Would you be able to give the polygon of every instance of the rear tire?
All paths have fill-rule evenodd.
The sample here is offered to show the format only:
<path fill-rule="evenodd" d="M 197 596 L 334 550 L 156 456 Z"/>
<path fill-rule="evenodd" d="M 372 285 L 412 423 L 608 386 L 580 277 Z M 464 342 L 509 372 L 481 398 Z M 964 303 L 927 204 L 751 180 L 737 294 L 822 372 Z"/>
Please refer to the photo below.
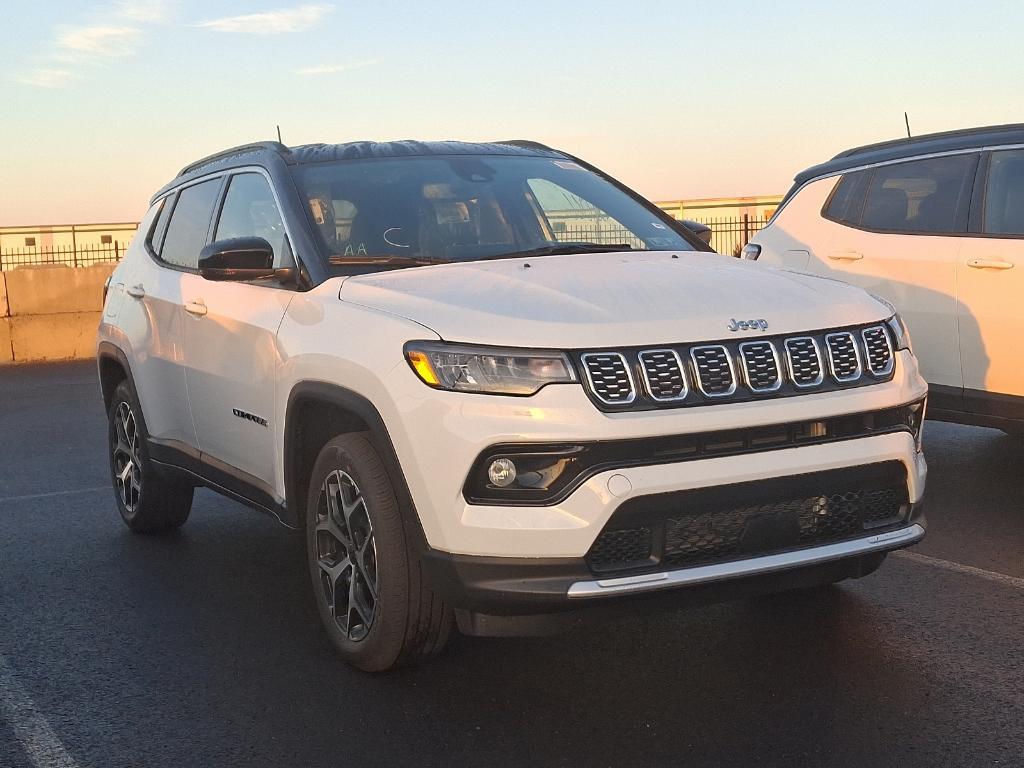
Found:
<path fill-rule="evenodd" d="M 363 671 L 376 672 L 421 662 L 442 651 L 453 626 L 453 613 L 433 592 L 423 578 L 418 556 L 408 540 L 397 494 L 385 467 L 374 446 L 362 434 L 346 434 L 330 440 L 320 452 L 313 469 L 307 494 L 306 515 L 307 559 L 320 616 L 331 641 L 344 660 Z"/>
<path fill-rule="evenodd" d="M 133 390 L 125 380 L 115 388 L 108 413 L 108 437 L 111 478 L 119 511 L 125 524 L 134 533 L 163 533 L 175 530 L 185 523 L 190 513 L 194 491 L 193 486 L 162 474 L 149 458 L 146 443 L 147 434 L 141 408 Z"/>

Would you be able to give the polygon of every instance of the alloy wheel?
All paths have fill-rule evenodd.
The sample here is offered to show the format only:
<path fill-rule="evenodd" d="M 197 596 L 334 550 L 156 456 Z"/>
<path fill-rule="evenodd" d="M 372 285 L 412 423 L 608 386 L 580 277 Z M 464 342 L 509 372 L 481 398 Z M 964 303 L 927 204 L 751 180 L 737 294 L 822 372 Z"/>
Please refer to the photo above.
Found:
<path fill-rule="evenodd" d="M 316 525 L 316 555 L 320 572 L 320 582 L 327 605 L 336 624 L 349 640 L 358 642 L 367 636 L 375 618 L 377 603 L 377 556 L 372 523 L 369 516 L 366 501 L 354 479 L 343 470 L 335 470 L 324 480 L 318 499 Z"/>
<path fill-rule="evenodd" d="M 128 402 L 121 402 L 117 407 L 114 418 L 115 424 L 115 437 L 113 449 L 113 472 L 115 485 L 123 505 L 128 512 L 134 512 L 138 504 L 142 486 L 141 464 L 138 451 L 139 433 L 136 418 Z"/>

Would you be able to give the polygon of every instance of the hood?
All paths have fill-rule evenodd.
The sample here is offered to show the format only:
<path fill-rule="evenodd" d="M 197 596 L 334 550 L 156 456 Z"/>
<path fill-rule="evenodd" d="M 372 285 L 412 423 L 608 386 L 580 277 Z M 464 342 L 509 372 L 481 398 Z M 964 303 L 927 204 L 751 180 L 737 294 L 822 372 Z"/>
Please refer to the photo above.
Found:
<path fill-rule="evenodd" d="M 479 344 L 566 349 L 679 343 L 802 332 L 877 321 L 891 313 L 864 291 L 833 280 L 779 270 L 720 255 L 697 252 L 627 252 L 468 262 L 396 270 L 346 278 L 339 294 L 344 301 L 401 316 L 431 328 L 445 340 Z M 768 328 L 731 331 L 731 320 L 764 320 Z"/>

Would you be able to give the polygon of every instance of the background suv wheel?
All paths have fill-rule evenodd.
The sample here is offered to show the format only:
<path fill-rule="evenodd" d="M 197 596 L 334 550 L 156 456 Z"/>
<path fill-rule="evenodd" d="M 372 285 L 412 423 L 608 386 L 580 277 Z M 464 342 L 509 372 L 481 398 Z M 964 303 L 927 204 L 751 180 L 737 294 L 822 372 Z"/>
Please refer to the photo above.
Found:
<path fill-rule="evenodd" d="M 381 671 L 431 658 L 444 647 L 453 624 L 451 611 L 424 583 L 417 557 L 406 538 L 402 514 L 392 483 L 374 446 L 361 434 L 348 434 L 334 438 L 321 449 L 312 473 L 306 505 L 307 558 L 320 616 L 332 642 L 345 660 L 364 671 Z"/>
<path fill-rule="evenodd" d="M 178 529 L 187 519 L 191 509 L 194 487 L 161 474 L 149 459 L 146 448 L 145 422 L 137 398 L 127 382 L 123 381 L 115 389 L 108 411 L 109 454 L 111 477 L 120 514 L 126 525 L 135 533 L 158 533 Z"/>

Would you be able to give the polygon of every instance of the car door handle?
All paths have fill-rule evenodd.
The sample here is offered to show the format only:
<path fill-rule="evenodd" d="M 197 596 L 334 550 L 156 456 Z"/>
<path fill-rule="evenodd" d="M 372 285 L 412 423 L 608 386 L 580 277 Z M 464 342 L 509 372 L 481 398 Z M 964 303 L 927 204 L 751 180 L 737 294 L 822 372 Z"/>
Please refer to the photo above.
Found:
<path fill-rule="evenodd" d="M 863 254 L 855 251 L 838 251 L 827 254 L 829 259 L 839 261 L 857 261 L 864 258 Z"/>
<path fill-rule="evenodd" d="M 184 306 L 185 311 L 196 316 L 204 316 L 208 313 L 208 308 L 202 300 L 186 302 Z"/>
<path fill-rule="evenodd" d="M 135 284 L 137 285 L 130 286 L 125 289 L 127 294 L 132 297 L 138 299 L 145 297 L 146 293 L 144 288 L 142 284 Z"/>
<path fill-rule="evenodd" d="M 967 262 L 968 266 L 975 269 L 985 269 L 1006 270 L 1014 268 L 1014 263 L 996 259 L 972 259 Z"/>

